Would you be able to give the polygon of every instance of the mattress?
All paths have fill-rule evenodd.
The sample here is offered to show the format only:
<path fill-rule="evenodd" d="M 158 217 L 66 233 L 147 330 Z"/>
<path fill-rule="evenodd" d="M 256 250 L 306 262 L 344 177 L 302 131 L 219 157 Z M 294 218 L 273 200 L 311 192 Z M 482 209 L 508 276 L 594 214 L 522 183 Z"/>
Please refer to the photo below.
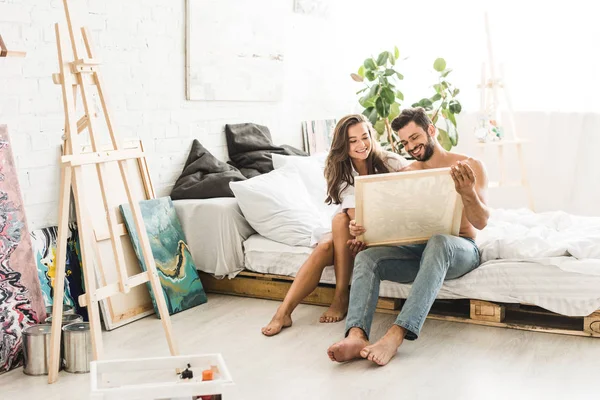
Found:
<path fill-rule="evenodd" d="M 242 244 L 250 236 L 256 233 L 248 223 L 242 213 L 235 198 L 213 198 L 209 199 L 179 200 L 173 201 L 174 206 L 182 227 L 193 260 L 197 269 L 214 275 L 221 278 L 226 276 L 232 278 L 244 268 L 244 257 Z"/>
<path fill-rule="evenodd" d="M 548 257 L 537 261 L 509 260 L 490 260 L 483 263 L 480 267 L 458 279 L 445 281 L 438 295 L 438 299 L 476 299 L 499 302 L 532 304 L 563 315 L 572 316 L 586 316 L 600 308 L 600 266 L 600 260 L 578 260 L 572 257 Z M 254 233 L 244 243 L 244 261 L 246 269 L 259 273 L 295 276 L 299 268 L 307 258 L 313 249 L 306 247 L 294 247 L 279 243 Z M 411 285 L 385 281 L 380 285 L 380 297 L 407 298 Z M 329 266 L 324 271 L 321 278 L 321 283 L 335 283 L 334 266 Z"/>

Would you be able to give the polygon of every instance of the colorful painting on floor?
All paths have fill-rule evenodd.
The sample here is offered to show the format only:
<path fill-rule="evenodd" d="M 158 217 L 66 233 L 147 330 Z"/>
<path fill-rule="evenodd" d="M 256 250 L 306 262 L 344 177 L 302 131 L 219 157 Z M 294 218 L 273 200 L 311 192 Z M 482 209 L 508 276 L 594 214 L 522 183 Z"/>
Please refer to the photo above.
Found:
<path fill-rule="evenodd" d="M 45 308 L 32 250 L 23 203 L 21 192 L 6 125 L 0 125 L 0 374 L 21 365 L 22 361 L 22 329 L 40 322 L 45 316 Z"/>
<path fill-rule="evenodd" d="M 302 121 L 302 132 L 304 144 L 304 150 L 311 155 L 329 152 L 333 137 L 334 130 L 337 123 L 336 119 L 326 119 L 328 120 L 306 121 Z"/>
<path fill-rule="evenodd" d="M 140 201 L 141 212 L 160 279 L 168 309 L 170 315 L 190 308 L 205 303 L 207 298 L 193 260 L 189 251 L 181 225 L 170 197 L 156 199 Z M 147 270 L 144 262 L 139 239 L 129 204 L 120 207 L 137 257 L 143 270 Z M 155 300 L 151 290 L 150 292 L 157 317 L 159 314 Z"/>
<path fill-rule="evenodd" d="M 54 226 L 33 231 L 31 234 L 38 274 L 45 305 L 50 307 L 53 303 L 54 291 L 53 293 L 56 263 L 56 256 L 58 232 L 58 227 Z M 80 295 L 84 294 L 84 288 L 81 264 L 80 260 L 78 238 L 78 231 L 75 222 L 69 225 L 69 231 L 67 241 L 64 293 L 64 304 L 74 307 L 76 313 L 82 316 L 87 322 L 87 308 L 79 305 L 78 299 Z"/>

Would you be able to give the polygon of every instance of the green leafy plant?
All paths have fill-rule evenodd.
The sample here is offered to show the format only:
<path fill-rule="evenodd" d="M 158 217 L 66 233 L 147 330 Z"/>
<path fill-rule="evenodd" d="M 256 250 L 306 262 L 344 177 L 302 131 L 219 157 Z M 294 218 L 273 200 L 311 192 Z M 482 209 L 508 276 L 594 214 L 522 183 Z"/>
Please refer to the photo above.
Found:
<path fill-rule="evenodd" d="M 445 149 L 449 150 L 458 144 L 458 130 L 455 116 L 461 112 L 462 108 L 461 104 L 456 98 L 461 91 L 448 81 L 447 77 L 453 70 L 446 68 L 446 62 L 443 58 L 439 58 L 434 61 L 433 67 L 439 74 L 437 83 L 432 86 L 435 92 L 430 98 L 422 98 L 419 102 L 412 104 L 412 107 L 423 107 L 427 112 L 434 125 L 441 119 L 445 121 L 446 130 L 438 127 L 438 140 Z"/>
<path fill-rule="evenodd" d="M 357 92 L 361 96 L 358 101 L 364 109 L 362 113 L 369 119 L 378 133 L 380 142 L 384 148 L 400 154 L 403 147 L 398 137 L 391 129 L 391 121 L 400 114 L 404 95 L 398 87 L 404 76 L 396 69 L 400 54 L 396 46 L 393 52 L 387 51 L 381 52 L 377 58 L 371 57 L 366 59 L 356 73 L 351 74 L 352 79 L 365 84 L 365 87 Z M 432 67 L 439 73 L 438 82 L 432 86 L 434 93 L 429 97 L 423 98 L 416 103 L 412 103 L 412 107 L 423 107 L 427 112 L 434 125 L 438 126 L 438 140 L 447 151 L 458 144 L 458 132 L 455 115 L 461 112 L 461 104 L 456 98 L 461 91 L 450 83 L 447 77 L 453 70 L 446 68 L 446 61 L 442 58 L 437 58 Z M 440 128 L 437 123 L 445 121 L 445 129 Z"/>
<path fill-rule="evenodd" d="M 404 99 L 404 95 L 397 87 L 399 81 L 403 80 L 404 76 L 394 68 L 399 57 L 399 51 L 396 46 L 393 52 L 385 51 L 379 54 L 377 58 L 367 58 L 359 69 L 357 74 L 350 74 L 355 81 L 365 83 L 366 87 L 358 91 L 357 94 L 362 94 L 358 102 L 364 107 L 363 113 L 370 121 L 380 136 L 385 135 L 387 142 L 391 147 L 392 151 L 396 152 L 400 150 L 397 146 L 398 138 L 393 132 L 390 124 L 393 119 L 400 114 L 400 104 Z"/>

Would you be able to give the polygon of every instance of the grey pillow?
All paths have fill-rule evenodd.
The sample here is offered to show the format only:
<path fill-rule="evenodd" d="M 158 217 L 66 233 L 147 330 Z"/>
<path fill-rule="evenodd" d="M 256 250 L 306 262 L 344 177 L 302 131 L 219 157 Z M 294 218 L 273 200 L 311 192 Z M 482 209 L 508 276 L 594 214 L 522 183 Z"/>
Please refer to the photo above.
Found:
<path fill-rule="evenodd" d="M 308 156 L 308 154 L 303 151 L 287 145 L 277 146 L 273 144 L 269 129 L 265 126 L 252 123 L 243 123 L 241 124 L 226 124 L 225 128 L 230 164 L 234 166 L 240 170 L 242 174 L 248 178 L 272 171 L 273 169 L 272 158 L 272 154 Z"/>
<path fill-rule="evenodd" d="M 175 184 L 170 195 L 173 200 L 184 199 L 203 199 L 219 197 L 234 197 L 228 183 L 247 179 L 236 168 L 226 163 L 219 160 L 210 153 L 207 149 L 202 146 L 198 140 L 194 140 L 189 155 L 182 172 Z"/>

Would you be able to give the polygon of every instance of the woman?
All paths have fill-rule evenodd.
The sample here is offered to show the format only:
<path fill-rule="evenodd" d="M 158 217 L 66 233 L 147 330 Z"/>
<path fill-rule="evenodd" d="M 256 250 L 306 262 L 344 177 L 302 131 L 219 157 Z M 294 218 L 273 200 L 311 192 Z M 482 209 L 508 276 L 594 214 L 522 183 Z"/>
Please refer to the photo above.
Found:
<path fill-rule="evenodd" d="M 340 322 L 347 313 L 349 297 L 349 286 L 353 262 L 353 256 L 365 246 L 361 243 L 357 243 L 349 233 L 349 222 L 354 219 L 354 176 L 395 172 L 407 165 L 406 160 L 395 153 L 382 151 L 374 139 L 374 129 L 366 117 L 359 114 L 344 116 L 335 127 L 331 148 L 326 161 L 325 174 L 327 185 L 327 204 L 340 204 L 339 208 L 332 222 L 332 231 L 320 240 L 317 246 L 299 270 L 284 300 L 268 325 L 262 328 L 262 333 L 267 336 L 272 336 L 278 333 L 284 328 L 292 325 L 291 314 L 298 304 L 316 288 L 325 267 L 333 264 L 336 278 L 336 285 L 333 302 L 329 308 L 320 318 L 321 323 Z"/>

